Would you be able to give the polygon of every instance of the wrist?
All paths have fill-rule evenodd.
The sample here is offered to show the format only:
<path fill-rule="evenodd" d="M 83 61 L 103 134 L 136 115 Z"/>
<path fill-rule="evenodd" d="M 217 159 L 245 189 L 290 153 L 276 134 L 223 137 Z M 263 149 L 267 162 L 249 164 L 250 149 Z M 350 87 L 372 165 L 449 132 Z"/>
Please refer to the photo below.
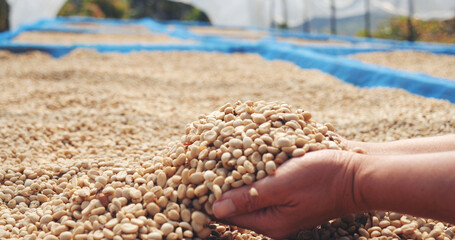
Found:
<path fill-rule="evenodd" d="M 368 206 L 364 197 L 363 189 L 363 166 L 366 161 L 370 161 L 369 156 L 365 154 L 359 154 L 354 152 L 344 151 L 338 151 L 338 157 L 343 163 L 345 171 L 343 174 L 341 188 L 339 188 L 337 204 L 337 213 L 339 216 L 343 216 L 347 214 L 365 212 Z M 335 184 L 339 186 L 339 184 Z"/>
<path fill-rule="evenodd" d="M 365 154 L 354 154 L 352 161 L 353 168 L 352 166 L 353 175 L 352 192 L 353 205 L 356 212 L 365 212 L 373 210 L 368 197 L 369 195 L 368 190 L 372 188 L 368 183 L 368 177 L 371 173 L 371 165 L 376 161 L 373 159 L 378 157 L 376 156 Z"/>
<path fill-rule="evenodd" d="M 389 156 L 387 155 L 378 155 L 358 154 L 357 164 L 357 168 L 355 173 L 354 182 L 354 188 L 353 193 L 355 203 L 359 212 L 366 212 L 370 211 L 379 210 L 377 204 L 375 197 L 379 190 L 377 187 L 381 182 L 376 176 L 385 170 L 381 163 L 388 160 Z M 386 179 L 381 180 L 385 182 Z"/>

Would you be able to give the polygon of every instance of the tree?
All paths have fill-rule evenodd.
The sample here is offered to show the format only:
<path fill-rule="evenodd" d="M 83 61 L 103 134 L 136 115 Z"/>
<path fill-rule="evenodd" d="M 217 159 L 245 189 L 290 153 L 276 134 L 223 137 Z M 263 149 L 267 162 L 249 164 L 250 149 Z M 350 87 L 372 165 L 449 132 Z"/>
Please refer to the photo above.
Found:
<path fill-rule="evenodd" d="M 206 14 L 200 10 L 189 5 L 184 4 L 167 0 L 68 0 L 59 13 L 59 16 L 71 16 L 75 15 L 84 16 L 115 18 L 136 18 L 151 17 L 160 20 L 184 20 L 209 21 L 209 20 Z"/>
<path fill-rule="evenodd" d="M 59 12 L 58 16 L 71 16 L 75 15 L 84 16 L 98 17 L 103 18 L 103 17 L 112 18 L 128 18 L 130 10 L 130 0 L 68 0 Z"/>
<path fill-rule="evenodd" d="M 130 18 L 137 18 L 150 17 L 159 20 L 184 20 L 203 21 L 208 22 L 209 20 L 206 14 L 200 10 L 189 5 L 181 3 L 171 1 L 167 0 L 131 0 L 131 9 Z"/>
<path fill-rule="evenodd" d="M 455 18 L 447 20 L 442 21 L 434 20 L 428 20 L 428 21 L 416 19 L 411 19 L 414 29 L 414 36 L 416 41 L 438 42 L 445 43 L 455 43 Z M 408 21 L 409 21 L 408 17 L 397 17 L 391 19 L 375 32 L 372 33 L 372 37 L 399 40 L 409 40 L 410 35 Z M 360 36 L 365 36 L 364 32 L 362 32 L 357 35 Z"/>

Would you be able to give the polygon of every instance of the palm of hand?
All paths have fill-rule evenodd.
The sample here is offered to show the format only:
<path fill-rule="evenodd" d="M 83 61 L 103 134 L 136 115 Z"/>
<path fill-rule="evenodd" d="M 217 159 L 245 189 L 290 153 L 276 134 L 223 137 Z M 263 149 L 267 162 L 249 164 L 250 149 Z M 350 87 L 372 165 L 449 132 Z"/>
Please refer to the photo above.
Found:
<path fill-rule="evenodd" d="M 215 216 L 224 218 L 227 222 L 259 232 L 275 238 L 284 238 L 303 229 L 307 229 L 323 223 L 331 219 L 351 212 L 356 211 L 352 189 L 355 166 L 352 160 L 352 153 L 347 152 L 326 150 L 309 153 L 303 157 L 290 160 L 279 167 L 274 176 L 270 176 L 251 185 L 232 190 L 224 194 L 219 201 L 231 200 L 236 210 L 226 216 L 220 216 L 215 206 Z M 251 196 L 248 192 L 251 187 L 255 187 L 259 191 L 259 196 Z"/>

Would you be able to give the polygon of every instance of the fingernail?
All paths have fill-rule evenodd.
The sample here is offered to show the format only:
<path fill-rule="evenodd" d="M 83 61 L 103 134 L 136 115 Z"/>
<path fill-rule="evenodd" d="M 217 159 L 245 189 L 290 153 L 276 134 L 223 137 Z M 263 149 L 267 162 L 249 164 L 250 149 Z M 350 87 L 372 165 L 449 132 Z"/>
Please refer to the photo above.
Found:
<path fill-rule="evenodd" d="M 223 218 L 231 215 L 235 213 L 236 209 L 236 208 L 231 199 L 226 199 L 224 200 L 215 202 L 212 208 L 214 214 L 216 218 Z"/>

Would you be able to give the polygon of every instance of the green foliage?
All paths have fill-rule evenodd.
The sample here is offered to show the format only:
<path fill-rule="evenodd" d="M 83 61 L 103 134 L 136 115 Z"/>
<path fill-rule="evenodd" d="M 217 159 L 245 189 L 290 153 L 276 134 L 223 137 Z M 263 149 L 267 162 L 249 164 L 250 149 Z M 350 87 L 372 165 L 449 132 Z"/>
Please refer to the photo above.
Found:
<path fill-rule="evenodd" d="M 127 18 L 129 13 L 129 8 L 130 4 L 129 1 L 123 0 L 114 0 L 116 1 L 108 0 L 94 0 L 94 3 L 102 10 L 106 17 L 113 18 Z"/>
<path fill-rule="evenodd" d="M 132 10 L 130 14 L 130 18 L 137 18 L 150 17 L 159 20 L 176 20 L 199 21 L 209 21 L 209 19 L 205 13 L 198 9 L 188 5 L 182 3 L 165 0 L 131 0 L 131 8 Z"/>
<path fill-rule="evenodd" d="M 103 18 L 105 17 L 110 18 L 129 18 L 130 1 L 126 0 L 68 0 L 59 12 L 58 15 L 61 16 L 71 16 L 75 15 L 82 16 L 87 16 Z"/>
<path fill-rule="evenodd" d="M 399 17 L 395 18 L 392 18 L 389 22 L 385 24 L 377 31 L 373 33 L 372 32 L 373 37 L 386 39 L 401 40 L 407 40 L 409 36 L 409 34 L 407 22 L 407 18 L 403 17 Z"/>
<path fill-rule="evenodd" d="M 435 20 L 427 21 L 415 19 L 412 19 L 412 23 L 414 27 L 417 41 L 437 42 L 444 43 L 455 43 L 455 18 L 449 20 L 443 21 L 437 21 Z M 407 40 L 409 37 L 408 19 L 404 17 L 398 17 L 396 18 L 392 18 L 389 22 L 385 24 L 377 31 L 371 34 L 374 37 L 379 38 L 399 40 Z M 362 31 L 357 34 L 359 36 L 364 36 L 364 31 Z"/>
<path fill-rule="evenodd" d="M 361 37 L 371 37 L 366 35 L 368 35 L 366 31 L 364 30 L 360 30 L 356 35 L 356 36 Z"/>
<path fill-rule="evenodd" d="M 204 12 L 196 8 L 192 8 L 192 9 L 185 13 L 184 14 L 181 19 L 181 20 L 188 21 L 196 21 L 209 22 L 209 18 L 207 16 Z"/>
<path fill-rule="evenodd" d="M 288 23 L 281 23 L 276 26 L 279 30 L 280 29 L 284 30 L 289 28 L 287 24 Z"/>
<path fill-rule="evenodd" d="M 63 7 L 59 11 L 58 16 L 87 16 L 101 18 L 134 18 L 151 17 L 160 20 L 175 20 L 200 21 L 209 22 L 209 19 L 206 14 L 202 11 L 189 5 L 184 4 L 167 0 L 67 0 Z M 8 19 L 9 9 L 6 0 L 0 0 L 0 32 L 3 31 L 8 30 Z"/>
<path fill-rule="evenodd" d="M 103 18 L 136 18 L 151 17 L 160 20 L 182 20 L 205 21 L 209 21 L 209 20 L 206 14 L 200 10 L 188 5 L 167 0 L 68 0 L 59 12 L 58 16 L 72 16 L 76 15 L 81 16 L 87 16 Z"/>
<path fill-rule="evenodd" d="M 7 5 L 6 0 L 0 0 L 0 32 L 8 30 L 9 28 L 8 18 L 9 10 L 8 3 Z"/>

